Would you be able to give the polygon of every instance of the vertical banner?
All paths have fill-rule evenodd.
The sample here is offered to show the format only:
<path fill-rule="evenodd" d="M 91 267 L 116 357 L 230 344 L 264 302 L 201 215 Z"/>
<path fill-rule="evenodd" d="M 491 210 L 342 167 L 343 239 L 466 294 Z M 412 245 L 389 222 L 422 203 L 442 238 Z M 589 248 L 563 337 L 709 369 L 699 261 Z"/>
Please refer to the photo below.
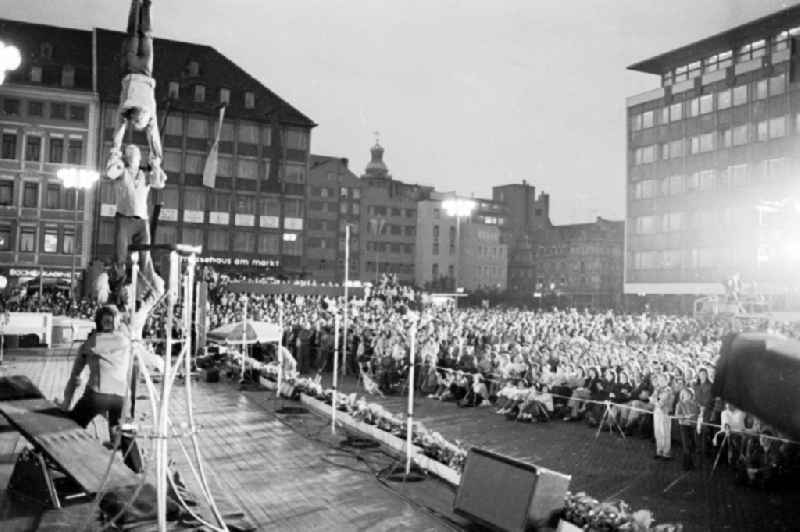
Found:
<path fill-rule="evenodd" d="M 214 188 L 218 167 L 218 152 L 222 126 L 224 121 L 226 106 L 223 104 L 220 108 L 218 122 L 214 141 L 206 160 L 203 172 L 203 185 L 207 187 Z"/>

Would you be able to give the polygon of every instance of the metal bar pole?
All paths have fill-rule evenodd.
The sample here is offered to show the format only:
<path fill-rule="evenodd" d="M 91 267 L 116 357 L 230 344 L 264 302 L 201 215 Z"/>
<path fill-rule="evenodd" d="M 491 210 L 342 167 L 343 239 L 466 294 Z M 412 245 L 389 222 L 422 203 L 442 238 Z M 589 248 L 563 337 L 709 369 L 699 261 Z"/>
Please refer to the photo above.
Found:
<path fill-rule="evenodd" d="M 337 394 L 338 359 L 339 341 L 339 336 L 338 332 L 339 328 L 337 309 L 334 309 L 334 336 L 333 369 L 332 383 L 331 428 L 331 433 L 335 436 L 336 430 Z"/>
<path fill-rule="evenodd" d="M 344 280 L 344 291 L 343 332 L 342 345 L 342 374 L 343 376 L 347 374 L 348 331 L 348 309 L 349 305 L 348 290 L 349 279 L 350 235 L 350 228 L 349 224 L 346 224 L 345 229 L 345 236 L 346 240 L 345 245 L 345 257 Z"/>
<path fill-rule="evenodd" d="M 414 399 L 415 354 L 417 326 L 415 321 L 411 323 L 410 334 L 410 341 L 409 382 L 408 386 L 409 390 L 407 413 L 406 455 L 405 475 L 410 475 L 413 450 L 412 443 Z"/>
<path fill-rule="evenodd" d="M 283 355 L 282 351 L 283 347 L 283 308 L 282 301 L 278 300 L 278 321 L 280 333 L 277 349 L 278 372 L 277 387 L 275 394 L 276 399 L 280 396 L 283 380 Z"/>
<path fill-rule="evenodd" d="M 75 290 L 76 258 L 76 254 L 78 238 L 78 199 L 80 188 L 74 188 L 75 195 L 74 208 L 74 228 L 72 248 L 71 273 L 70 282 L 70 289 L 74 297 L 78 296 L 72 290 Z"/>
<path fill-rule="evenodd" d="M 246 350 L 247 318 L 247 310 L 248 300 L 245 296 L 244 301 L 243 317 L 242 326 L 242 347 L 241 368 L 241 372 L 240 381 L 244 382 L 245 373 L 246 355 L 245 348 Z"/>
<path fill-rule="evenodd" d="M 172 333 L 174 318 L 174 308 L 180 287 L 179 280 L 179 266 L 178 255 L 176 251 L 170 251 L 170 273 L 167 303 L 167 316 L 164 333 L 166 339 L 164 359 L 164 374 L 162 378 L 161 402 L 158 423 L 158 450 L 156 458 L 157 476 L 156 480 L 157 486 L 157 497 L 158 523 L 160 532 L 166 532 L 167 528 L 166 511 L 167 483 L 168 429 L 169 385 L 173 372 L 171 356 L 173 343 Z"/>

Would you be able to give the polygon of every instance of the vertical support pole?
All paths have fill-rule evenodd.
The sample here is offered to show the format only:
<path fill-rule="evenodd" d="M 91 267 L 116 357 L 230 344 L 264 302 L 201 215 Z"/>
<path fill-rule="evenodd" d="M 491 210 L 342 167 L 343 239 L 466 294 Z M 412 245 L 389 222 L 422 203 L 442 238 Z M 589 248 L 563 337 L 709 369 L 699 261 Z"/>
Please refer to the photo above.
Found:
<path fill-rule="evenodd" d="M 415 355 L 416 341 L 417 325 L 416 321 L 412 321 L 410 329 L 410 348 L 409 373 L 407 417 L 406 452 L 406 458 L 405 473 L 407 476 L 410 474 L 413 450 L 412 444 L 413 424 L 414 397 L 415 385 Z"/>
<path fill-rule="evenodd" d="M 123 406 L 123 416 L 128 414 L 131 420 L 134 419 L 135 413 L 136 389 L 138 375 L 135 370 L 136 359 L 134 351 L 135 340 L 141 340 L 139 327 L 137 326 L 137 338 L 131 338 L 127 373 L 129 386 L 129 390 Z M 135 251 L 130 254 L 131 266 L 131 282 L 126 305 L 128 310 L 129 322 L 129 330 L 134 331 L 131 322 L 133 317 L 136 312 L 136 296 L 138 288 L 139 265 L 140 251 Z"/>
<path fill-rule="evenodd" d="M 332 387 L 332 399 L 331 422 L 331 431 L 334 436 L 336 433 L 336 423 L 337 401 L 337 389 L 338 367 L 339 335 L 339 326 L 338 309 L 334 309 L 334 341 L 333 364 Z"/>
<path fill-rule="evenodd" d="M 244 303 L 243 313 L 242 328 L 242 344 L 241 351 L 242 355 L 241 360 L 241 369 L 240 382 L 244 382 L 245 375 L 246 353 L 247 319 L 247 313 L 248 299 L 246 296 L 242 298 Z"/>
<path fill-rule="evenodd" d="M 350 242 L 350 224 L 345 224 L 345 239 L 346 237 L 345 247 L 344 289 L 343 333 L 342 344 L 342 375 L 347 375 L 348 341 L 348 322 L 349 294 L 348 290 L 349 278 Z"/>
<path fill-rule="evenodd" d="M 170 272 L 167 302 L 167 316 L 165 324 L 165 331 L 166 345 L 164 357 L 164 374 L 162 379 L 161 400 L 158 422 L 158 429 L 156 463 L 156 472 L 158 523 L 160 532 L 165 532 L 167 528 L 166 517 L 168 436 L 169 383 L 174 373 L 172 366 L 172 351 L 173 343 L 172 332 L 174 321 L 174 309 L 180 288 L 179 277 L 180 264 L 177 251 L 170 251 Z"/>
<path fill-rule="evenodd" d="M 74 230 L 72 248 L 70 287 L 70 292 L 77 301 L 79 299 L 77 291 L 73 292 L 76 287 L 75 283 L 76 269 L 76 253 L 78 238 L 78 199 L 80 188 L 73 188 L 75 194 L 74 209 Z"/>
<path fill-rule="evenodd" d="M 275 395 L 277 399 L 280 395 L 283 382 L 283 354 L 282 352 L 283 346 L 282 342 L 283 338 L 283 303 L 279 298 L 278 303 L 278 322 L 280 333 L 280 337 L 278 341 L 276 357 L 278 364 L 278 370 L 277 389 Z"/>

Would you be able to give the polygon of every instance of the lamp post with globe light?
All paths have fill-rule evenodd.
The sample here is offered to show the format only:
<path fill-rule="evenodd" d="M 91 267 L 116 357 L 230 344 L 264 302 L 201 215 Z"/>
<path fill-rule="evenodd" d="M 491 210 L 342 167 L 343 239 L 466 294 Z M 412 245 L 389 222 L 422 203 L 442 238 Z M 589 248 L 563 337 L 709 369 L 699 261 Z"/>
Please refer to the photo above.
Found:
<path fill-rule="evenodd" d="M 0 40 L 0 86 L 5 81 L 6 73 L 17 69 L 21 63 L 21 55 L 19 49 L 15 46 L 11 45 L 7 45 Z"/>
<path fill-rule="evenodd" d="M 456 265 L 454 273 L 454 288 L 457 292 L 458 288 L 460 275 L 460 254 L 461 250 L 460 235 L 460 223 L 461 217 L 466 217 L 470 216 L 476 206 L 476 202 L 469 199 L 457 198 L 453 198 L 442 201 L 442 207 L 447 215 L 456 217 Z"/>
<path fill-rule="evenodd" d="M 58 170 L 57 175 L 65 189 L 73 189 L 75 198 L 74 205 L 74 230 L 72 246 L 72 254 L 70 284 L 71 289 L 74 289 L 75 283 L 76 261 L 76 251 L 78 240 L 78 233 L 79 197 L 81 189 L 85 191 L 91 189 L 100 177 L 97 171 L 87 169 L 70 167 Z"/>

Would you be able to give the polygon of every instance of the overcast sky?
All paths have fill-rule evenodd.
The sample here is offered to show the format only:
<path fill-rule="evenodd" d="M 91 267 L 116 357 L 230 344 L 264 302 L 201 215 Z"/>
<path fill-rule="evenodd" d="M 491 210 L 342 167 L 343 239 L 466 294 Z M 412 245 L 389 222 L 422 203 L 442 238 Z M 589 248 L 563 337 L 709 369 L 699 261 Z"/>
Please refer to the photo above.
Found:
<path fill-rule="evenodd" d="M 397 179 L 433 185 L 439 189 L 489 197 L 492 185 L 526 180 L 551 194 L 552 218 L 557 223 L 589 220 L 597 216 L 623 219 L 625 168 L 625 97 L 659 86 L 657 77 L 626 71 L 627 65 L 797 3 L 774 0 L 607 0 L 603 1 L 527 0 L 516 1 L 408 0 L 380 1 L 342 0 L 152 0 L 156 36 L 212 45 L 319 124 L 312 134 L 312 152 L 350 158 L 350 168 L 360 176 L 367 162 L 375 131 L 379 131 L 389 169 Z M 125 30 L 128 0 L 0 0 L 0 17 L 83 28 L 100 27 Z"/>

